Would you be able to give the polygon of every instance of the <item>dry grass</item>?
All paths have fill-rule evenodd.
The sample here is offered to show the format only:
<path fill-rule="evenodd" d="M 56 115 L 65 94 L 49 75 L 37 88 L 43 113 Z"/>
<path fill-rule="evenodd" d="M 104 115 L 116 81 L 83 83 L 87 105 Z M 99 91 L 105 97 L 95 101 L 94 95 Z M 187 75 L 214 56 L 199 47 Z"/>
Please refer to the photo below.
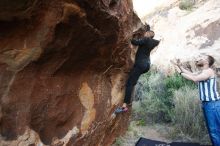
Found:
<path fill-rule="evenodd" d="M 172 133 L 171 137 L 173 137 L 173 139 L 177 139 L 182 141 L 201 142 L 199 143 L 209 144 L 209 140 L 208 135 L 203 116 L 203 111 L 202 111 L 200 102 L 198 96 L 198 89 L 193 89 L 187 86 L 185 86 L 174 92 L 174 98 L 173 98 L 175 106 L 173 114 L 173 118 L 174 130 Z"/>

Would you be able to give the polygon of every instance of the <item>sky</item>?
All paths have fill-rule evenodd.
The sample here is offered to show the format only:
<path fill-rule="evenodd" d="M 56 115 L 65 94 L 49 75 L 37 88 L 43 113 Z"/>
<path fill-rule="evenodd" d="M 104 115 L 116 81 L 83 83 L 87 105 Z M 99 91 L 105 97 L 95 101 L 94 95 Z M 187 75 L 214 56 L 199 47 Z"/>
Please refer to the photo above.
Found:
<path fill-rule="evenodd" d="M 134 9 L 137 13 L 139 17 L 143 17 L 144 16 L 148 13 L 152 12 L 155 8 L 164 3 L 168 2 L 170 0 L 133 0 L 133 3 Z"/>

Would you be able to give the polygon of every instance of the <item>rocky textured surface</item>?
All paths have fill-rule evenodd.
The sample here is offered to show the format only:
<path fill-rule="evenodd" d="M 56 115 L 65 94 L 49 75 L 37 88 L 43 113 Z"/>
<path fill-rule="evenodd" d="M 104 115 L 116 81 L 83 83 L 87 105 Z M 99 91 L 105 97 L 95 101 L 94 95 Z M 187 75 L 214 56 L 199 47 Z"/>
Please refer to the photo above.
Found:
<path fill-rule="evenodd" d="M 54 145 L 59 146 L 63 145 L 86 146 L 106 146 L 112 143 L 115 137 L 124 132 L 127 127 L 129 114 L 119 115 L 115 117 L 112 114 L 115 108 L 122 102 L 126 73 L 132 64 L 130 56 L 131 50 L 128 42 L 134 28 L 140 24 L 133 24 L 133 19 L 134 15 L 131 0 L 20 0 L 16 1 L 10 0 L 2 0 L 0 3 L 0 94 L 0 145 L 5 146 L 9 146 L 18 145 L 22 146 L 31 145 Z"/>
<path fill-rule="evenodd" d="M 160 0 L 153 11 L 146 12 L 145 15 L 142 15 L 142 22 L 147 21 L 152 27 L 155 32 L 155 38 L 161 39 L 160 45 L 159 45 L 157 50 L 152 54 L 152 63 L 165 71 L 169 70 L 170 65 L 170 60 L 174 58 L 179 58 L 183 61 L 193 61 L 197 58 L 200 53 L 204 53 L 209 54 L 215 57 L 216 61 L 216 67 L 220 67 L 220 6 L 220 0 L 194 0 L 196 3 L 191 10 L 181 10 L 179 7 L 179 0 Z"/>

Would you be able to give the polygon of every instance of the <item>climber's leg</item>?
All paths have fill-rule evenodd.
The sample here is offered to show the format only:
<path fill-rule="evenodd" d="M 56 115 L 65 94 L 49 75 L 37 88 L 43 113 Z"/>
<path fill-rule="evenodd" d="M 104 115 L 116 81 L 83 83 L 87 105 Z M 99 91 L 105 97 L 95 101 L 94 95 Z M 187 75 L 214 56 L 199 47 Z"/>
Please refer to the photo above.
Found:
<path fill-rule="evenodd" d="M 131 97 L 133 89 L 137 82 L 141 74 L 148 72 L 150 68 L 150 60 L 148 59 L 146 60 L 142 60 L 136 63 L 131 71 L 129 75 L 129 77 L 126 84 L 125 95 L 124 102 L 122 107 L 126 108 L 128 103 L 129 104 L 131 105 Z"/>
<path fill-rule="evenodd" d="M 125 94 L 124 103 L 123 107 L 126 107 L 126 105 L 131 103 L 131 97 L 133 89 L 133 88 L 136 84 L 140 76 L 143 72 L 142 68 L 141 70 L 136 64 L 131 71 L 128 78 L 126 85 Z"/>

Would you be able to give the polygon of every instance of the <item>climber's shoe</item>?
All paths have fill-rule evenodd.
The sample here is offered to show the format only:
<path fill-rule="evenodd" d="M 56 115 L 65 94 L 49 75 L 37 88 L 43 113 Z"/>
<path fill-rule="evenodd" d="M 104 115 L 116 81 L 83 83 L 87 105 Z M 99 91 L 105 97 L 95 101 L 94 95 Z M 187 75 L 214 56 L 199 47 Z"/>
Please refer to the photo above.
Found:
<path fill-rule="evenodd" d="M 120 107 L 116 108 L 117 109 L 113 112 L 116 114 L 126 112 L 128 111 L 128 108 L 126 107 Z"/>

